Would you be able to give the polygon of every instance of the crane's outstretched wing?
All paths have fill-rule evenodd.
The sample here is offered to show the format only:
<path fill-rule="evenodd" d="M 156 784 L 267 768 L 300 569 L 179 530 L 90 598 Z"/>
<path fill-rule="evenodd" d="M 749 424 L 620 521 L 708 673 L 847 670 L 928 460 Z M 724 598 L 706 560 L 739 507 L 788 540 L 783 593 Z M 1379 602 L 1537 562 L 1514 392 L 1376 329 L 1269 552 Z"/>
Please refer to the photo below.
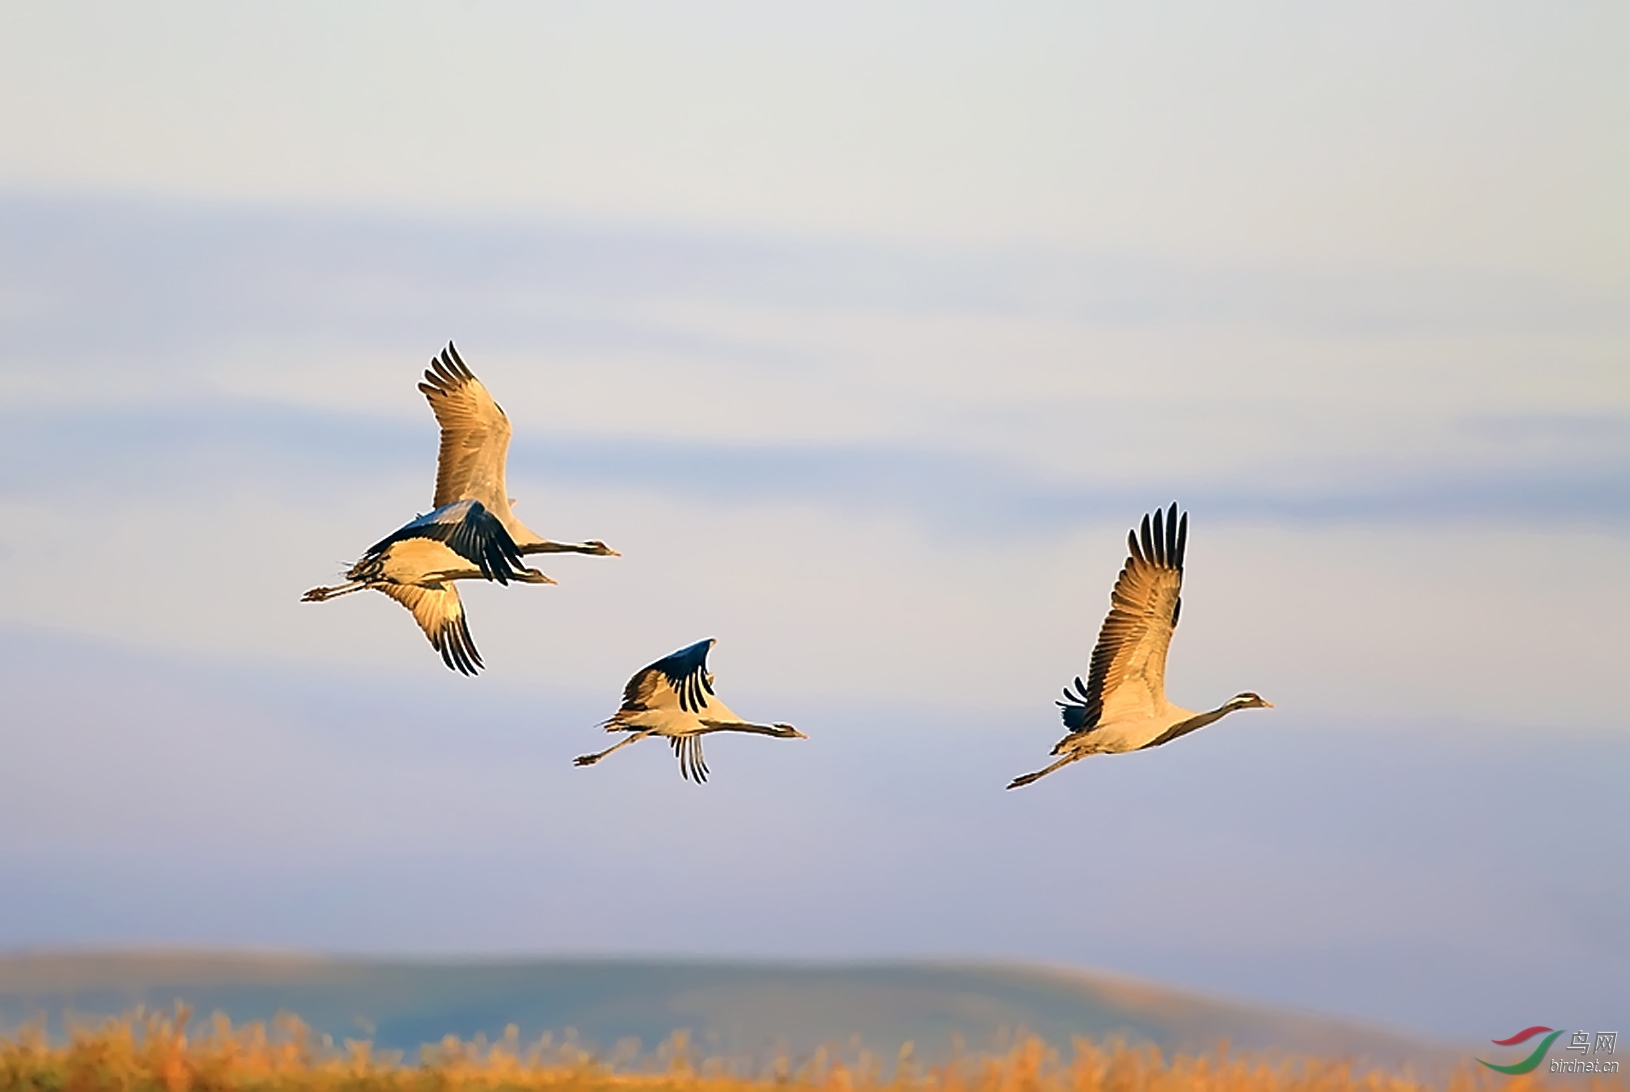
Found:
<path fill-rule="evenodd" d="M 1112 592 L 1112 607 L 1103 624 L 1090 663 L 1088 681 L 1084 685 L 1078 676 L 1064 691 L 1065 700 L 1059 703 L 1064 723 L 1072 734 L 1093 730 L 1109 711 L 1112 716 L 1143 711 L 1152 716 L 1165 706 L 1164 673 L 1169 643 L 1178 619 L 1188 516 L 1173 503 L 1165 514 L 1158 510 L 1142 519 L 1141 532 L 1129 532 L 1129 556 Z"/>
<path fill-rule="evenodd" d="M 448 667 L 467 675 L 475 675 L 484 665 L 471 637 L 460 598 L 454 584 L 447 582 L 431 585 L 379 584 L 373 585 L 408 609 Z"/>
<path fill-rule="evenodd" d="M 511 511 L 505 481 L 505 463 L 512 430 L 507 417 L 450 343 L 437 358 L 433 358 L 418 389 L 426 396 L 441 431 L 434 504 L 438 507 L 463 499 L 476 499 L 497 516 L 517 539 L 525 538 Z"/>
<path fill-rule="evenodd" d="M 712 678 L 706 671 L 706 657 L 715 639 L 706 639 L 678 651 L 642 669 L 631 678 L 625 688 L 622 711 L 635 712 L 667 707 L 694 714 L 709 706 L 708 695 L 713 695 Z"/>
<path fill-rule="evenodd" d="M 700 734 L 670 738 L 671 745 L 679 763 L 682 776 L 699 784 L 707 780 L 708 768 L 703 757 L 702 740 Z"/>
<path fill-rule="evenodd" d="M 369 548 L 364 557 L 377 557 L 394 543 L 419 537 L 439 541 L 478 568 L 485 578 L 504 584 L 523 573 L 525 568 L 519 548 L 503 524 L 477 500 L 460 500 L 440 507 L 410 522 Z"/>

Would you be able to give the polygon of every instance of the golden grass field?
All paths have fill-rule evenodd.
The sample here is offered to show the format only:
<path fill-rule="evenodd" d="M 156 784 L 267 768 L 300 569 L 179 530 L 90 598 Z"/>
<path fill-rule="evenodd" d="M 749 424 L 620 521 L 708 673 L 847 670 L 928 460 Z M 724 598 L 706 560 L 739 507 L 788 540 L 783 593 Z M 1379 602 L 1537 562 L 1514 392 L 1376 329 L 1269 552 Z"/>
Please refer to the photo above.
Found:
<path fill-rule="evenodd" d="M 190 1014 L 182 1007 L 172 1014 L 137 1013 L 120 1019 L 71 1027 L 69 1035 L 54 1041 L 36 1024 L 0 1036 L 0 1090 L 51 1092 L 452 1092 L 510 1089 L 561 1092 L 763 1092 L 786 1088 L 819 1092 L 1430 1092 L 1562 1092 L 1626 1092 L 1624 1078 L 1502 1076 L 1469 1064 L 1441 1081 L 1426 1081 L 1377 1070 L 1361 1071 L 1339 1060 L 1241 1055 L 1227 1051 L 1165 1057 L 1155 1048 L 1076 1040 L 1067 1053 L 1028 1038 L 1001 1054 L 968 1054 L 946 1065 L 914 1064 L 908 1043 L 894 1059 L 840 1059 L 830 1052 L 756 1062 L 700 1057 L 679 1032 L 653 1056 L 600 1057 L 548 1038 L 524 1045 L 514 1033 L 495 1041 L 446 1039 L 414 1060 L 375 1054 L 366 1042 L 329 1043 L 314 1036 L 294 1017 L 235 1026 L 219 1015 L 201 1031 L 188 1032 Z"/>

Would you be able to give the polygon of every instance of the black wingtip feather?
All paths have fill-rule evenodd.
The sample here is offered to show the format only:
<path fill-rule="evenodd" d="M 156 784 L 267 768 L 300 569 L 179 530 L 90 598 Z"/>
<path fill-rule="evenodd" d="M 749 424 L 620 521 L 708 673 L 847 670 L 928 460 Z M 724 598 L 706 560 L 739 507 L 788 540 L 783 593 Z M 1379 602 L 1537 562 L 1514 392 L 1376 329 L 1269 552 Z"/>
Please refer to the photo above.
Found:
<path fill-rule="evenodd" d="M 456 623 L 443 626 L 432 639 L 432 643 L 448 667 L 467 676 L 475 676 L 484 664 L 470 634 L 466 618 L 460 615 Z"/>
<path fill-rule="evenodd" d="M 457 502 L 469 506 L 463 517 L 456 522 L 424 521 L 424 517 L 415 520 L 370 548 L 369 556 L 377 555 L 394 543 L 408 538 L 419 537 L 441 541 L 455 552 L 477 566 L 484 578 L 504 584 L 524 571 L 524 561 L 518 546 L 500 520 L 477 501 Z"/>
<path fill-rule="evenodd" d="M 461 359 L 453 342 L 449 341 L 446 348 L 438 355 L 430 357 L 430 365 L 425 374 L 425 382 L 419 385 L 419 389 L 427 395 L 437 394 L 446 395 L 464 383 L 474 379 L 473 373 Z"/>
<path fill-rule="evenodd" d="M 1185 558 L 1188 521 L 1188 513 L 1180 510 L 1178 503 L 1174 501 L 1165 509 L 1158 508 L 1144 515 L 1139 525 L 1128 533 L 1128 552 L 1135 560 L 1165 568 L 1172 568 L 1182 572 Z"/>
<path fill-rule="evenodd" d="M 709 771 L 703 755 L 700 736 L 679 736 L 671 739 L 671 744 L 678 761 L 683 778 L 701 784 L 706 782 Z"/>
<path fill-rule="evenodd" d="M 715 640 L 708 638 L 677 651 L 650 665 L 646 670 L 660 670 L 677 696 L 684 711 L 697 713 L 708 705 L 703 693 L 714 694 L 706 669 L 706 658 Z"/>
<path fill-rule="evenodd" d="M 441 356 L 441 360 L 452 374 L 456 382 L 469 382 L 475 378 L 471 369 L 467 366 L 458 353 L 451 339 Z"/>

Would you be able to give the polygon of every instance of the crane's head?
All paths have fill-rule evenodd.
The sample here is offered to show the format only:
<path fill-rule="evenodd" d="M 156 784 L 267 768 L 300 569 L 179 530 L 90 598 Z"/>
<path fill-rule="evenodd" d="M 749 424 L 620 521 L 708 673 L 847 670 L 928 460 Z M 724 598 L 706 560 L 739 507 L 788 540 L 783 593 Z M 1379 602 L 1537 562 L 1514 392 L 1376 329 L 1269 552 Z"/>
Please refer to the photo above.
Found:
<path fill-rule="evenodd" d="M 773 726 L 776 731 L 775 735 L 779 738 L 792 738 L 807 739 L 808 737 L 790 724 L 778 723 Z"/>
<path fill-rule="evenodd" d="M 621 556 L 619 552 L 611 548 L 601 541 L 595 540 L 586 540 L 582 545 L 588 548 L 582 552 L 598 556 Z"/>
<path fill-rule="evenodd" d="M 1273 708 L 1272 704 L 1254 692 L 1242 692 L 1228 702 L 1228 708 L 1231 710 L 1251 708 Z"/>

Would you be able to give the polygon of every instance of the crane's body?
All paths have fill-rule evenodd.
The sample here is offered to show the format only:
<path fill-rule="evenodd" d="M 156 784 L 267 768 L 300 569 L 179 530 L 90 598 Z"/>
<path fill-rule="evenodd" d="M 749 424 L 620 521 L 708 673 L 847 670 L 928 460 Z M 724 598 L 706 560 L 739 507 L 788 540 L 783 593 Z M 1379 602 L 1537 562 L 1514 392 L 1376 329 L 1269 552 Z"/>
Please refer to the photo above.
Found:
<path fill-rule="evenodd" d="M 1120 753 L 1158 746 L 1205 726 L 1238 709 L 1272 706 L 1253 692 L 1243 692 L 1214 710 L 1196 713 L 1173 704 L 1165 697 L 1164 676 L 1169 645 L 1181 611 L 1181 591 L 1188 519 L 1173 502 L 1169 511 L 1145 515 L 1139 531 L 1128 533 L 1128 557 L 1112 592 L 1110 608 L 1093 651 L 1086 684 L 1077 676 L 1059 704 L 1068 734 L 1051 750 L 1059 759 L 1042 770 L 1016 778 L 1007 788 L 1024 786 L 1063 766 L 1093 754 Z"/>
<path fill-rule="evenodd" d="M 706 657 L 715 641 L 708 639 L 684 648 L 640 670 L 626 684 L 621 707 L 603 725 L 607 731 L 629 733 L 624 739 L 604 751 L 576 758 L 575 765 L 592 765 L 622 747 L 652 735 L 668 738 L 679 761 L 682 776 L 700 783 L 707 779 L 708 769 L 702 755 L 702 735 L 728 730 L 783 738 L 808 738 L 789 724 L 762 725 L 744 721 L 724 704 L 713 691 L 713 676 L 706 670 Z"/>
<path fill-rule="evenodd" d="M 362 589 L 380 590 L 407 608 L 449 668 L 471 676 L 484 665 L 470 635 L 455 581 L 482 579 L 506 583 L 554 584 L 554 579 L 521 563 L 523 554 L 557 552 L 617 555 L 602 542 L 554 543 L 540 537 L 515 518 L 505 487 L 504 474 L 511 428 L 506 416 L 450 345 L 434 359 L 418 389 L 425 394 L 441 430 L 437 478 L 432 511 L 415 519 L 374 545 L 347 572 L 346 585 L 310 589 L 302 601 L 322 601 Z"/>

